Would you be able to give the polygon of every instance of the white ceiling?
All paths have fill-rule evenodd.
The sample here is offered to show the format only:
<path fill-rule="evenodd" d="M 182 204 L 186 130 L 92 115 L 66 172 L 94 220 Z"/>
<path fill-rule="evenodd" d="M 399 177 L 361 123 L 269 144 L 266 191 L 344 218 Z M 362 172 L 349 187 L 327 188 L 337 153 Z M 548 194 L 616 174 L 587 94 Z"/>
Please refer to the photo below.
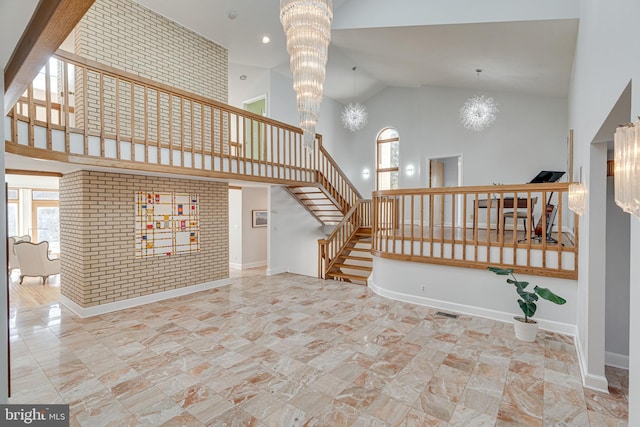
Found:
<path fill-rule="evenodd" d="M 475 89 L 477 85 L 476 68 L 484 69 L 480 79 L 480 89 L 565 97 L 568 91 L 578 28 L 578 19 L 567 19 L 566 9 L 556 12 L 562 19 L 553 19 L 553 2 L 538 0 L 542 12 L 536 9 L 532 20 L 523 20 L 524 8 L 536 8 L 536 3 L 520 7 L 520 13 L 514 12 L 510 22 L 503 11 L 496 11 L 495 23 L 484 9 L 480 23 L 471 23 L 468 10 L 463 23 L 415 25 L 416 17 L 411 15 L 410 1 L 403 0 L 408 26 L 399 25 L 396 15 L 392 26 L 382 26 L 378 17 L 375 26 L 356 14 L 376 14 L 373 9 L 362 10 L 361 0 L 334 0 L 334 21 L 340 20 L 340 29 L 333 29 L 324 94 L 343 103 L 353 99 L 353 66 L 357 66 L 357 99 L 363 101 L 386 87 L 416 87 L 428 85 Z M 141 4 L 228 48 L 230 63 L 275 70 L 290 75 L 286 42 L 279 19 L 279 0 L 134 0 Z M 432 7 L 444 9 L 455 7 L 441 2 L 419 3 L 421 9 Z M 487 7 L 500 6 L 499 0 L 485 0 Z M 261 40 L 266 33 L 271 39 L 270 45 L 262 45 Z M 227 16 L 234 10 L 237 16 L 233 21 Z M 461 19 L 450 18 L 453 23 Z M 349 29 L 350 20 L 355 23 Z"/>

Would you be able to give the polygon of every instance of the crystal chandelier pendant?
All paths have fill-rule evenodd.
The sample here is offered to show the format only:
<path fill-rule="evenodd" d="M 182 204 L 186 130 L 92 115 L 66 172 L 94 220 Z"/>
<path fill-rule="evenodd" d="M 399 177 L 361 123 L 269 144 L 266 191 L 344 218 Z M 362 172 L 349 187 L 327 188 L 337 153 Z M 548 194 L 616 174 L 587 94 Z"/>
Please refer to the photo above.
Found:
<path fill-rule="evenodd" d="M 365 106 L 357 102 L 350 102 L 343 110 L 341 114 L 341 119 L 345 128 L 353 132 L 362 129 L 367 124 L 368 116 Z M 354 75 L 354 99 L 356 94 L 356 80 L 355 76 L 356 66 L 353 67 Z"/>
<path fill-rule="evenodd" d="M 353 131 L 357 131 L 363 128 L 367 123 L 368 117 L 367 112 L 365 108 L 362 104 L 355 102 L 357 103 L 349 103 L 343 110 L 341 114 L 341 118 L 344 125 L 348 130 Z"/>
<path fill-rule="evenodd" d="M 300 126 L 303 130 L 303 144 L 307 150 L 311 151 L 314 145 L 315 137 L 315 128 L 318 117 L 323 94 L 323 86 L 325 78 L 328 48 L 330 40 L 330 32 L 333 15 L 332 10 L 332 0 L 280 0 L 280 19 L 287 39 L 287 49 L 290 56 L 290 66 L 293 76 L 297 102 L 297 109 L 300 115 Z"/>
<path fill-rule="evenodd" d="M 483 95 L 479 95 L 468 99 L 463 105 L 460 111 L 460 116 L 461 124 L 467 129 L 478 132 L 492 125 L 496 119 L 496 115 L 499 111 L 498 106 L 492 97 L 487 97 Z M 481 69 L 476 70 L 478 77 L 478 88 L 479 86 L 479 77 Z"/>

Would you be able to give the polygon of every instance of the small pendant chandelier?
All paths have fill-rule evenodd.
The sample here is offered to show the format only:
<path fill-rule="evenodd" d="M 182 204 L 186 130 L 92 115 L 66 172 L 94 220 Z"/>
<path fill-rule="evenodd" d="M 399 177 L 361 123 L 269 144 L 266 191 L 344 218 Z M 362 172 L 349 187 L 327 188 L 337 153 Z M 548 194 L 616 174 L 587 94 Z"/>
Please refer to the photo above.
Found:
<path fill-rule="evenodd" d="M 479 95 L 468 99 L 460 110 L 460 119 L 463 126 L 468 129 L 478 132 L 488 127 L 494 123 L 496 119 L 496 114 L 499 110 L 497 105 L 492 97 L 487 97 L 483 95 Z M 479 93 L 479 82 L 481 69 L 476 69 L 477 77 L 477 87 Z"/>
<path fill-rule="evenodd" d="M 342 110 L 341 117 L 343 123 L 346 128 L 353 132 L 362 129 L 367 123 L 368 115 L 364 105 L 357 102 L 351 102 Z M 355 65 L 352 69 L 354 73 L 354 100 L 356 95 L 356 68 Z"/>

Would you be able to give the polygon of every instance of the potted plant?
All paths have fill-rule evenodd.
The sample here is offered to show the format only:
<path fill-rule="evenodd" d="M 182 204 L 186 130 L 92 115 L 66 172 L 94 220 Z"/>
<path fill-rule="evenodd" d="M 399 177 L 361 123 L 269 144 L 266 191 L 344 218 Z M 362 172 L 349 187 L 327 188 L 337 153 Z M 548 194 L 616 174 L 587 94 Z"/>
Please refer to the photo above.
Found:
<path fill-rule="evenodd" d="M 559 305 L 565 304 L 566 300 L 546 288 L 535 286 L 532 291 L 525 290 L 530 282 L 518 281 L 513 273 L 513 269 L 504 269 L 496 267 L 488 267 L 488 269 L 498 275 L 505 276 L 512 276 L 506 279 L 507 283 L 514 285 L 519 296 L 518 303 L 525 317 L 514 316 L 514 327 L 516 338 L 526 342 L 531 342 L 535 341 L 538 325 L 536 321 L 531 319 L 534 315 L 537 308 L 536 301 L 538 301 L 539 297 Z"/>

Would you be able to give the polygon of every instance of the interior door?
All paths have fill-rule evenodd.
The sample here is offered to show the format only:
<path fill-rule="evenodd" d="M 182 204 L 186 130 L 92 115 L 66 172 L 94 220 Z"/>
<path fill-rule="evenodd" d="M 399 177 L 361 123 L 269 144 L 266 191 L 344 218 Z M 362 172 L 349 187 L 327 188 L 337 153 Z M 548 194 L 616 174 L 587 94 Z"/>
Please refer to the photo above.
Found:
<path fill-rule="evenodd" d="M 430 160 L 430 188 L 439 188 L 443 187 L 444 183 L 444 163 L 440 161 L 436 160 Z M 433 213 L 433 224 L 438 225 L 442 224 L 443 220 L 442 215 L 443 199 L 443 195 L 437 195 L 432 199 L 434 200 Z"/>

